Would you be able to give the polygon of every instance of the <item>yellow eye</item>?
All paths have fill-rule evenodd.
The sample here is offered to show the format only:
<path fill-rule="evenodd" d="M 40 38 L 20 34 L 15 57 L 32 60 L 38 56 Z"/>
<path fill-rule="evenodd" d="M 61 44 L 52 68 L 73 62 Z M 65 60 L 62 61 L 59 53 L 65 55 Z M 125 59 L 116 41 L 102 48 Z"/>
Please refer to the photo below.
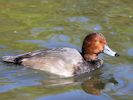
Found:
<path fill-rule="evenodd" d="M 99 45 L 99 41 L 96 41 L 95 44 L 98 45 Z"/>

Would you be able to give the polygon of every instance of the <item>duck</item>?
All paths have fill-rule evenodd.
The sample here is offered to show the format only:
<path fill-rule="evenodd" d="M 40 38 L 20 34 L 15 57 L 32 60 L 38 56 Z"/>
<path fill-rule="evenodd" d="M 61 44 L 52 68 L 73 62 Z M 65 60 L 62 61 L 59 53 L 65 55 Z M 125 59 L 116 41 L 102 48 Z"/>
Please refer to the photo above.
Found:
<path fill-rule="evenodd" d="M 23 65 L 23 66 L 34 69 L 40 70 L 54 74 L 59 76 L 68 77 L 72 77 L 76 75 L 79 75 L 84 73 L 88 73 L 92 71 L 97 69 L 103 65 L 103 60 L 99 58 L 99 54 L 102 53 L 104 53 L 110 56 L 119 56 L 119 54 L 114 51 L 110 49 L 105 38 L 102 33 L 98 33 L 92 32 L 94 33 L 91 33 L 86 36 L 83 41 L 82 48 L 81 52 L 80 52 L 74 48 L 65 47 L 55 48 L 43 50 L 38 50 L 26 53 L 20 54 L 13 56 L 3 56 L 2 59 L 5 62 Z"/>

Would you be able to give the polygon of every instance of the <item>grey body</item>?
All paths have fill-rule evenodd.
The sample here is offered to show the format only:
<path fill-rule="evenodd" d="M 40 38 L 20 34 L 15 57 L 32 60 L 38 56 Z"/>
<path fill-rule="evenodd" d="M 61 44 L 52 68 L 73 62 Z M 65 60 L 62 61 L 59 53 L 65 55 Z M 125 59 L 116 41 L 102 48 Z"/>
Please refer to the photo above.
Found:
<path fill-rule="evenodd" d="M 15 56 L 5 56 L 3 57 L 3 61 L 8 62 L 16 63 L 20 63 L 25 66 L 28 67 L 35 69 L 37 69 L 53 73 L 54 74 L 56 74 L 67 77 L 72 76 L 73 76 L 75 68 L 76 69 L 78 69 L 79 66 L 84 63 L 84 61 L 81 55 L 76 49 L 70 48 L 54 48 L 56 49 L 42 50 L 36 51 L 23 54 Z"/>

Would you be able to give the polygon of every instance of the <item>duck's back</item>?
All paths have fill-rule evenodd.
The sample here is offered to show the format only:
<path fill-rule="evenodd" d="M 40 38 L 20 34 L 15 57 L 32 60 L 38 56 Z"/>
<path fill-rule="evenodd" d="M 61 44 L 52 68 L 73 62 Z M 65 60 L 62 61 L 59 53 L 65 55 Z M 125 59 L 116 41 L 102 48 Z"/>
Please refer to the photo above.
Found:
<path fill-rule="evenodd" d="M 10 60 L 10 62 L 12 61 L 13 62 L 14 60 L 14 63 L 20 63 L 25 66 L 28 67 L 35 69 L 37 69 L 49 72 L 60 75 L 67 76 L 65 77 L 72 76 L 74 73 L 74 71 L 77 66 L 81 66 L 79 64 L 83 63 L 83 59 L 81 55 L 76 49 L 68 48 L 54 48 L 56 49 L 43 50 L 31 52 L 15 56 L 11 57 L 13 56 L 7 56 L 3 57 L 3 60 L 7 62 Z M 9 57 L 13 59 L 11 60 L 9 58 Z"/>

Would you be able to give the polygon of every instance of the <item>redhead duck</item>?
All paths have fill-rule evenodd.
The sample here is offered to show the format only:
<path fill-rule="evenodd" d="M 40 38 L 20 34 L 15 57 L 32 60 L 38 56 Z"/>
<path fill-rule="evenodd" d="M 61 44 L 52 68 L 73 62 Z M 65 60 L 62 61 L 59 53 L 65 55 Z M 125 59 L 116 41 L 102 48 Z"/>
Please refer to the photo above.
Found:
<path fill-rule="evenodd" d="M 100 53 L 104 53 L 109 55 L 112 56 L 118 56 L 118 54 L 110 49 L 107 44 L 106 40 L 102 34 L 100 33 L 91 33 L 86 36 L 83 42 L 82 48 L 82 52 L 81 53 L 76 50 L 77 49 L 65 47 L 61 48 L 57 48 L 45 50 L 40 50 L 22 54 L 14 56 L 3 56 L 2 59 L 4 62 L 8 62 L 17 64 L 21 64 L 25 66 L 30 68 L 37 69 L 45 71 L 58 75 L 62 76 L 69 77 L 76 75 L 83 74 L 81 73 L 89 72 L 98 68 L 101 66 L 102 66 L 103 62 L 102 60 L 98 58 L 98 56 Z"/>

